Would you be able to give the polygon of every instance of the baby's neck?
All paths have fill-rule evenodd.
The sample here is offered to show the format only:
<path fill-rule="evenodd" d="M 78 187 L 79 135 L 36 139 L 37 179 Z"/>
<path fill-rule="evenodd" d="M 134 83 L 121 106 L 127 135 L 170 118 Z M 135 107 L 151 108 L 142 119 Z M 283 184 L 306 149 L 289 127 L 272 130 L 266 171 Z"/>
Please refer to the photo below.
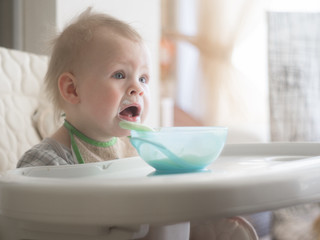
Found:
<path fill-rule="evenodd" d="M 69 148 L 71 148 L 71 143 L 69 134 L 67 129 L 63 126 L 62 126 L 50 137 L 53 139 Z"/>

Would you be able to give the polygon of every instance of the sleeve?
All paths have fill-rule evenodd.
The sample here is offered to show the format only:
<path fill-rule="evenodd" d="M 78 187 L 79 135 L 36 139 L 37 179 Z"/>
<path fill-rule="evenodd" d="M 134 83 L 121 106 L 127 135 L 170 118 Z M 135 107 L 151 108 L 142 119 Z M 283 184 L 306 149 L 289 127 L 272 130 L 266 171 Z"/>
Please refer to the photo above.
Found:
<path fill-rule="evenodd" d="M 27 167 L 44 166 L 50 166 L 65 165 L 74 164 L 71 153 L 69 154 L 62 153 L 62 150 L 56 149 L 57 148 L 53 145 L 43 142 L 35 146 L 26 152 L 24 154 L 20 159 L 17 164 L 17 168 Z"/>

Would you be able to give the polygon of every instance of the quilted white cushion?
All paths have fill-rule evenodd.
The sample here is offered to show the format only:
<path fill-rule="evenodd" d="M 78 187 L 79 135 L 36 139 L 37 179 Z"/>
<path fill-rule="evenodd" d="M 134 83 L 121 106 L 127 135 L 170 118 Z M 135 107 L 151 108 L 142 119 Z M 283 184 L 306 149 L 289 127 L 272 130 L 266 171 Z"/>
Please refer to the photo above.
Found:
<path fill-rule="evenodd" d="M 17 161 L 25 151 L 35 144 L 39 142 L 41 138 L 33 124 L 32 119 L 35 111 L 43 100 L 40 96 L 41 85 L 47 68 L 48 59 L 47 57 L 4 48 L 0 47 L 0 172 L 6 170 L 15 168 Z"/>

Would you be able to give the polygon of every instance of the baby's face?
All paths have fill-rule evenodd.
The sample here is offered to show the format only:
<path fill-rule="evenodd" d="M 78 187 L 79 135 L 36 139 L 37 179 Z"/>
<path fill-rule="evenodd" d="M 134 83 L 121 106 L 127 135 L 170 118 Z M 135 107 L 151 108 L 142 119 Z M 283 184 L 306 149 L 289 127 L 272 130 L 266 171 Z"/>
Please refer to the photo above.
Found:
<path fill-rule="evenodd" d="M 124 120 L 135 122 L 139 122 L 144 121 L 149 107 L 149 94 L 150 66 L 150 60 L 148 52 L 146 48 L 142 43 L 130 40 L 118 35 L 111 35 L 108 31 L 103 29 L 99 34 L 95 33 L 91 43 L 84 55 L 84 60 L 80 69 L 75 76 L 77 80 L 77 93 L 81 99 L 78 105 L 78 113 L 81 118 L 82 129 L 88 136 L 98 140 L 103 140 L 112 136 L 126 136 L 130 134 L 128 130 L 121 129 L 119 126 L 119 121 Z"/>

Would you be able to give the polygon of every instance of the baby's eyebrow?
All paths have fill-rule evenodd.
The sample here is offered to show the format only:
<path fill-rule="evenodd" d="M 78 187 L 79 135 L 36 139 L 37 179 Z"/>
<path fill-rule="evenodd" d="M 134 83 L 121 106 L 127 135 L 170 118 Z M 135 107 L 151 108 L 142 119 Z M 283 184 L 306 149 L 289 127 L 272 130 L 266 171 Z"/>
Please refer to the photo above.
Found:
<path fill-rule="evenodd" d="M 120 66 L 124 66 L 128 65 L 128 62 L 117 60 L 114 59 L 112 60 L 107 64 L 112 67 L 120 65 Z"/>
<path fill-rule="evenodd" d="M 106 61 L 101 63 L 101 65 L 100 63 L 101 67 L 105 68 L 110 69 L 114 68 L 119 70 L 123 68 L 123 66 L 127 65 L 126 64 L 117 62 L 110 60 L 111 61 Z"/>
<path fill-rule="evenodd" d="M 148 72 L 149 74 L 151 71 L 151 67 L 148 63 L 147 65 L 144 65 L 140 68 L 143 70 Z"/>

